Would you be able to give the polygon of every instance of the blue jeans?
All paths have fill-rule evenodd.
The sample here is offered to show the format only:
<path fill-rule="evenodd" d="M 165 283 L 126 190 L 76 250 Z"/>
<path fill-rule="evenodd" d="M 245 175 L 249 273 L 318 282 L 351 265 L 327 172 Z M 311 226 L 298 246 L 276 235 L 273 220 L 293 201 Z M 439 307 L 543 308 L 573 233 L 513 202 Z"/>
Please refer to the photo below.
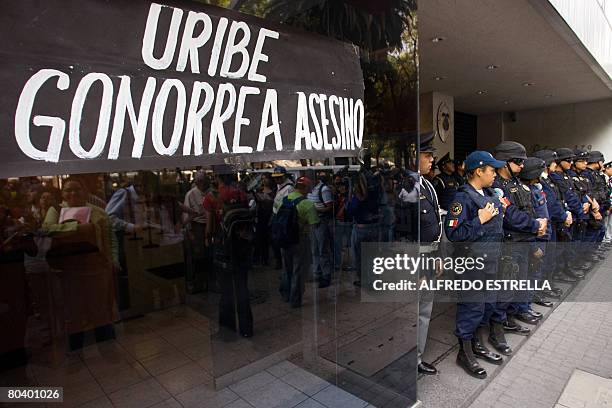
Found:
<path fill-rule="evenodd" d="M 395 208 L 390 206 L 383 206 L 381 212 L 382 216 L 380 224 L 380 229 L 379 242 L 394 242 L 395 220 Z"/>
<path fill-rule="evenodd" d="M 351 249 L 351 237 L 353 225 L 349 222 L 335 221 L 335 227 L 333 240 L 334 246 L 334 267 L 339 270 L 342 266 L 342 259 L 343 249 L 347 248 Z"/>
<path fill-rule="evenodd" d="M 352 233 L 352 244 L 354 257 L 353 261 L 353 265 L 358 275 L 356 279 L 360 279 L 361 275 L 361 242 L 377 242 L 379 233 L 379 227 L 377 223 L 372 224 L 355 224 Z"/>
<path fill-rule="evenodd" d="M 317 224 L 311 226 L 310 236 L 312 260 L 312 270 L 315 279 L 319 281 L 327 281 L 331 280 L 331 267 L 330 244 L 330 222 L 326 220 L 322 220 Z"/>
<path fill-rule="evenodd" d="M 285 248 L 281 249 L 283 260 L 283 271 L 281 275 L 281 282 L 279 290 L 283 301 L 288 302 L 293 307 L 298 307 L 302 305 L 302 296 L 304 292 L 304 276 L 307 269 L 309 255 L 307 242 L 308 236 L 300 234 L 300 240 L 298 244 Z"/>

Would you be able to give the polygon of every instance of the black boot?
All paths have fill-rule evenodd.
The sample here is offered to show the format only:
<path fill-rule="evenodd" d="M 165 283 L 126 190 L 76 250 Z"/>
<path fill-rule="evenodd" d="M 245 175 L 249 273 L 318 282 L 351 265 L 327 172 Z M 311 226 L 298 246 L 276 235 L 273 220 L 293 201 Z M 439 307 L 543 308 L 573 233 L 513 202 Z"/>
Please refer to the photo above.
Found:
<path fill-rule="evenodd" d="M 481 379 L 486 378 L 487 374 L 485 369 L 480 366 L 473 353 L 472 348 L 471 341 L 459 339 L 460 349 L 457 356 L 457 364 L 461 367 L 470 375 L 476 378 Z"/>
<path fill-rule="evenodd" d="M 491 322 L 490 325 L 489 341 L 497 351 L 504 355 L 512 355 L 512 350 L 505 337 L 503 324 L 495 322 Z"/>
<path fill-rule="evenodd" d="M 485 345 L 483 339 L 483 332 L 486 328 L 482 327 L 477 330 L 477 331 L 475 336 L 471 339 L 472 346 L 472 350 L 475 357 L 483 359 L 493 364 L 500 365 L 504 362 L 502 356 L 496 353 L 490 351 Z"/>
<path fill-rule="evenodd" d="M 529 336 L 531 332 L 529 328 L 522 326 L 515 321 L 511 316 L 507 316 L 507 320 L 503 323 L 503 328 L 505 332 L 515 333 L 516 334 L 525 336 Z"/>

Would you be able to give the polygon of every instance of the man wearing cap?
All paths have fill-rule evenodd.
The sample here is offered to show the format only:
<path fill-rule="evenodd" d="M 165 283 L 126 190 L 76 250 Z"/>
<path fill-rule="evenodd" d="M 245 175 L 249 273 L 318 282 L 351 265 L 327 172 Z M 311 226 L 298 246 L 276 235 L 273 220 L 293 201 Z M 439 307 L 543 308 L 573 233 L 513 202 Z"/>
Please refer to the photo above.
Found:
<path fill-rule="evenodd" d="M 288 196 L 295 188 L 293 182 L 289 176 L 285 167 L 281 166 L 275 167 L 271 176 L 276 184 L 276 192 L 272 208 L 273 216 L 278 212 L 278 210 L 282 204 L 284 198 Z M 281 269 L 282 267 L 280 248 L 277 243 L 273 243 L 272 247 L 276 262 L 275 269 Z"/>
<path fill-rule="evenodd" d="M 544 193 L 546 197 L 546 202 L 551 224 L 551 236 L 545 250 L 545 255 L 542 265 L 542 275 L 551 282 L 555 280 L 568 281 L 564 280 L 563 269 L 557 267 L 558 257 L 563 256 L 563 249 L 557 251 L 556 242 L 561 234 L 566 238 L 569 237 L 569 230 L 573 221 L 572 213 L 568 210 L 562 194 L 560 188 L 551 176 L 555 171 L 557 167 L 557 152 L 550 150 L 541 150 L 534 153 L 534 157 L 537 157 L 543 160 L 545 164 L 544 170 L 540 176 L 540 182 Z M 551 287 L 551 290 L 544 290 L 541 294 L 547 296 L 556 298 L 560 297 L 563 292 L 557 288 Z M 571 278 L 573 283 L 577 280 L 575 278 Z"/>
<path fill-rule="evenodd" d="M 328 176 L 324 171 L 320 171 L 317 175 L 318 180 L 317 184 L 308 195 L 308 199 L 313 202 L 320 221 L 316 226 L 310 228 L 313 275 L 319 284 L 319 288 L 329 287 L 331 280 L 331 270 L 332 266 L 330 248 L 331 250 L 331 226 L 334 200 L 332 190 L 328 183 Z"/>
<path fill-rule="evenodd" d="M 423 176 L 431 171 L 433 163 L 433 154 L 436 150 L 433 146 L 433 134 L 420 135 L 418 160 L 415 152 L 411 169 L 407 170 L 406 177 L 412 180 L 400 193 L 399 197 L 402 201 L 416 204 L 409 207 L 412 214 L 409 219 L 418 220 L 419 228 L 412 228 L 411 241 L 421 243 L 421 252 L 430 253 L 436 250 L 441 237 L 441 215 L 437 195 L 434 186 Z M 420 293 L 419 306 L 419 319 L 417 348 L 418 372 L 425 374 L 432 375 L 437 373 L 437 369 L 432 365 L 421 360 L 426 344 L 433 303 L 433 296 L 428 293 Z M 420 271 L 420 278 L 433 278 L 430 271 Z"/>
<path fill-rule="evenodd" d="M 456 173 L 455 165 L 448 152 L 436 163 L 436 165 L 441 173 L 434 177 L 433 183 L 440 202 L 440 206 L 445 212 L 448 211 L 449 205 L 462 181 Z"/>
<path fill-rule="evenodd" d="M 463 159 L 456 159 L 454 160 L 455 168 L 455 172 L 454 174 L 457 180 L 459 180 L 461 185 L 465 184 L 467 182 L 465 172 L 465 164 Z"/>
<path fill-rule="evenodd" d="M 486 281 L 496 278 L 503 237 L 503 222 L 504 204 L 491 188 L 496 175 L 495 169 L 504 167 L 506 163 L 495 159 L 490 153 L 483 151 L 474 151 L 465 159 L 465 166 L 468 180 L 466 184 L 460 186 L 451 204 L 444 227 L 446 235 L 451 242 L 470 242 L 470 257 L 482 257 L 485 261 L 485 267 L 481 270 L 468 270 L 462 279 Z M 506 320 L 505 310 L 498 308 L 496 292 L 492 291 L 478 291 L 476 292 L 461 292 L 457 306 L 455 334 L 458 339 L 460 348 L 457 357 L 457 362 L 469 375 L 482 379 L 488 375 L 475 358 L 480 358 L 497 365 L 502 364 L 503 358 L 498 354 L 488 350 L 483 340 L 483 331 L 489 326 L 489 339 L 503 354 L 508 355 L 513 352 L 506 342 L 502 323 Z"/>
<path fill-rule="evenodd" d="M 280 293 L 284 301 L 289 303 L 292 308 L 299 308 L 302 304 L 302 297 L 304 290 L 304 277 L 305 273 L 308 269 L 310 254 L 308 250 L 308 242 L 310 235 L 310 229 L 316 226 L 319 222 L 319 217 L 312 201 L 306 198 L 312 187 L 312 181 L 306 177 L 299 177 L 296 183 L 296 189 L 290 193 L 286 198 L 286 203 L 294 203 L 298 218 L 299 232 L 299 242 L 281 249 L 284 262 L 284 268 L 281 276 Z"/>

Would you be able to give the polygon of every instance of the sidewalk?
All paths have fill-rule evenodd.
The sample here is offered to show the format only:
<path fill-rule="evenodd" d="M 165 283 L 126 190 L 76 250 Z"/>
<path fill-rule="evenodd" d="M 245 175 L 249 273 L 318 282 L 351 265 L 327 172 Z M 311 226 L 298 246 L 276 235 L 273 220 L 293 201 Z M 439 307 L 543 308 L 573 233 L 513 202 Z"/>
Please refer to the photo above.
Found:
<path fill-rule="evenodd" d="M 606 302 L 572 303 L 560 304 L 500 373 L 473 402 L 469 407 L 476 408 L 492 407 L 509 408 L 513 407 L 530 408 L 554 407 L 574 370 L 578 369 L 607 378 L 612 378 L 612 303 Z M 584 286 L 580 298 L 605 299 L 605 294 L 612 294 L 612 260 L 608 259 L 596 270 L 591 278 Z"/>
<path fill-rule="evenodd" d="M 546 314 L 543 321 L 537 326 L 530 326 L 534 332 L 529 338 L 512 334 L 505 334 L 514 349 L 514 355 L 499 366 L 480 361 L 488 374 L 486 381 L 470 377 L 456 364 L 457 344 L 451 329 L 455 311 L 454 305 L 436 304 L 433 316 L 424 360 L 435 364 L 439 371 L 437 376 L 421 376 L 418 382 L 418 397 L 424 408 L 500 407 L 505 408 L 554 407 L 575 368 L 608 378 L 612 376 L 612 257 L 598 264 L 588 277 L 576 286 L 565 300 L 552 310 L 534 305 L 534 309 Z M 567 300 L 571 298 L 581 300 L 588 299 L 593 301 L 584 304 Z M 570 286 L 562 286 L 565 291 Z"/>

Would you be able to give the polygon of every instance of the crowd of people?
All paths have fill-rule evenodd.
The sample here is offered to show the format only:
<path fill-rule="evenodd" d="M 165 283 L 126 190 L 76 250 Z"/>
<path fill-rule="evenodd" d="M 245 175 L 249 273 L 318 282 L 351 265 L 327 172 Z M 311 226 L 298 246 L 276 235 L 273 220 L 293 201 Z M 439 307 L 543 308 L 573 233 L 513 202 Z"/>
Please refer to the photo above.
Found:
<path fill-rule="evenodd" d="M 448 153 L 436 161 L 431 136 L 422 137 L 406 168 L 383 166 L 375 169 L 367 156 L 357 171 L 349 168 L 292 172 L 279 166 L 255 173 L 239 173 L 227 165 L 213 166 L 212 173 L 199 169 L 186 183 L 184 198 L 171 206 L 179 215 L 174 228 L 184 236 L 186 290 L 191 293 L 207 290 L 220 293 L 219 326 L 249 338 L 254 334 L 248 282 L 252 265 L 262 265 L 279 271 L 279 297 L 292 308 L 302 307 L 305 282 L 312 279 L 320 290 L 329 287 L 341 270 L 352 274 L 355 287 L 361 287 L 362 242 L 418 241 L 424 251 L 437 252 L 439 243 L 452 242 L 472 243 L 471 250 L 489 253 L 486 270 L 470 279 L 492 279 L 507 267 L 515 268 L 516 275 L 572 284 L 583 278 L 610 246 L 612 231 L 611 220 L 612 162 L 605 163 L 601 152 L 564 148 L 537 151 L 528 156 L 522 144 L 505 140 L 491 152 L 474 151 L 463 160 L 453 160 Z M 64 224 L 59 218 L 63 208 L 89 206 L 91 222 L 96 222 L 99 245 L 117 277 L 117 303 L 129 304 L 127 282 L 128 274 L 124 241 L 128 235 L 139 235 L 149 224 L 140 207 L 151 183 L 141 176 L 116 188 L 106 198 L 95 175 L 81 175 L 64 180 L 60 190 L 33 177 L 16 183 L 2 182 L 2 251 L 9 250 L 14 235 L 25 228 L 56 233 L 76 229 L 75 223 Z M 460 346 L 457 362 L 472 376 L 483 379 L 487 373 L 478 361 L 479 357 L 498 365 L 513 350 L 504 333 L 531 334 L 527 325 L 535 325 L 543 316 L 530 305 L 552 306 L 551 300 L 561 298 L 562 291 L 554 286 L 519 299 L 486 292 L 458 301 L 455 332 Z M 419 306 L 418 370 L 424 374 L 436 374 L 435 366 L 422 361 L 434 299 L 422 296 Z M 486 348 L 485 335 L 496 351 Z M 518 245 L 505 244 L 529 243 L 529 251 Z M 423 275 L 435 279 L 437 273 Z"/>

